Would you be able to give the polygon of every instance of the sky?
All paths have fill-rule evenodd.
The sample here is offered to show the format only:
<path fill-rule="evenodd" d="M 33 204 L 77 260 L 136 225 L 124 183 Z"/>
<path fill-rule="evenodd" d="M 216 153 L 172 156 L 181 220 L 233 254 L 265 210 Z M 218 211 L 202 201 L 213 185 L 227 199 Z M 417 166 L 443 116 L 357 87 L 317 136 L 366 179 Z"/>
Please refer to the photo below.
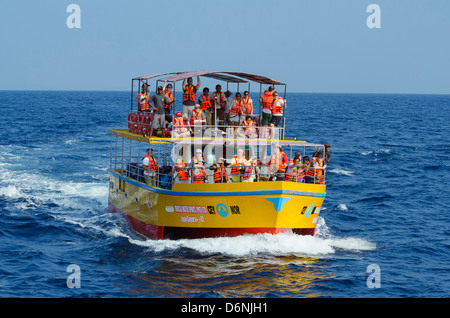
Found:
<path fill-rule="evenodd" d="M 287 92 L 326 93 L 369 93 L 450 94 L 450 1 L 446 0 L 243 0 L 124 0 L 15 0 L 0 2 L 0 90 L 95 90 L 128 91 L 131 86 L 131 77 L 170 72 L 206 70 L 246 72 L 265 76 L 287 83 Z M 80 7 L 80 28 L 68 28 L 67 21 L 73 11 L 67 12 L 67 8 L 71 3 Z M 367 12 L 369 4 L 378 4 L 380 28 L 369 28 L 367 20 L 375 11 Z"/>

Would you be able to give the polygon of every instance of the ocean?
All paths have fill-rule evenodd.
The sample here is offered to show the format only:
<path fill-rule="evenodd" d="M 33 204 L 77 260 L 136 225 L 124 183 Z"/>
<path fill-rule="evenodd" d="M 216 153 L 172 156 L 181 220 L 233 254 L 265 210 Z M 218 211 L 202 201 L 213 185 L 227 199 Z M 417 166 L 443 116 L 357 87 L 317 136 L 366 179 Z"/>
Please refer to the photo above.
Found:
<path fill-rule="evenodd" d="M 314 237 L 290 234 L 180 240 L 144 241 L 134 233 L 122 215 L 108 213 L 107 207 L 110 128 L 125 128 L 130 102 L 130 92 L 26 91 L 0 91 L 0 298 L 261 298 L 446 298 L 450 296 L 450 200 L 448 191 L 450 148 L 450 95 L 316 94 L 288 93 L 286 114 L 288 121 L 286 136 L 317 143 L 330 143 L 331 157 L 327 172 L 327 192 Z"/>

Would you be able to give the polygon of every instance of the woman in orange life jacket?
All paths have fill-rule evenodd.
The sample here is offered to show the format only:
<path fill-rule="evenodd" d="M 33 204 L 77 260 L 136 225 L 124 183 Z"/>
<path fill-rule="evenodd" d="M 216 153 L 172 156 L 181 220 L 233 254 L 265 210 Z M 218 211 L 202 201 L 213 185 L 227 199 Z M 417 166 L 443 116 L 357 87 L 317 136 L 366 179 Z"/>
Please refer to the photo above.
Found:
<path fill-rule="evenodd" d="M 142 166 L 144 179 L 146 184 L 149 184 L 149 180 L 152 186 L 156 185 L 157 172 L 158 168 L 157 163 L 153 155 L 153 150 L 149 148 L 148 148 L 146 153 L 143 158 L 142 162 Z"/>
<path fill-rule="evenodd" d="M 306 183 L 312 183 L 325 184 L 325 170 L 327 166 L 324 162 L 324 158 L 321 156 L 317 156 L 319 157 L 313 157 L 313 160 L 310 161 L 306 169 L 305 182 Z"/>
<path fill-rule="evenodd" d="M 149 98 L 148 94 L 144 91 L 144 93 L 142 93 L 138 94 L 136 98 L 138 101 L 138 111 L 143 112 L 150 112 Z"/>
<path fill-rule="evenodd" d="M 206 172 L 204 164 L 204 162 L 201 149 L 197 149 L 196 152 L 195 156 L 192 158 L 190 167 L 191 169 L 192 183 L 205 183 L 206 179 Z"/>
<path fill-rule="evenodd" d="M 235 128 L 232 127 L 238 127 L 240 123 L 240 117 L 243 113 L 243 100 L 241 99 L 241 95 L 239 92 L 235 94 L 235 98 L 233 100 L 229 111 L 230 117 L 229 117 L 231 129 L 231 134 L 233 134 Z"/>
<path fill-rule="evenodd" d="M 189 176 L 188 167 L 181 157 L 178 157 L 172 171 L 172 175 L 174 178 L 174 182 L 179 183 L 189 183 Z"/>
<path fill-rule="evenodd" d="M 275 132 L 275 128 L 283 117 L 284 109 L 286 109 L 286 103 L 284 99 L 278 96 L 280 95 L 276 91 L 273 93 L 272 110 L 272 117 L 270 122 L 271 132 L 270 138 L 274 138 Z"/>
<path fill-rule="evenodd" d="M 248 136 L 250 138 L 257 138 L 257 135 L 255 130 L 254 123 L 251 116 L 247 116 L 241 124 L 240 128 L 237 131 L 237 135 L 240 137 L 244 138 Z"/>
<path fill-rule="evenodd" d="M 245 158 L 244 154 L 244 150 L 242 148 L 238 148 L 234 157 L 231 161 L 231 168 L 232 166 L 231 172 L 231 176 L 232 182 L 241 182 L 242 172 L 243 174 L 245 164 L 247 161 Z"/>
<path fill-rule="evenodd" d="M 165 82 L 163 89 L 164 92 L 167 97 L 167 103 L 164 104 L 165 115 L 165 119 L 168 123 L 172 123 L 171 109 L 174 104 L 175 100 L 176 100 L 172 91 L 172 84 L 166 84 Z"/>
<path fill-rule="evenodd" d="M 198 104 L 200 104 L 200 110 L 204 113 L 207 125 L 210 126 L 212 122 L 211 117 L 211 107 L 212 109 L 211 99 L 209 93 L 209 88 L 205 87 L 203 90 L 203 94 L 201 94 L 198 100 Z"/>
<path fill-rule="evenodd" d="M 199 76 L 197 76 L 197 85 L 195 86 L 193 85 L 193 81 L 191 77 L 187 78 L 187 85 L 186 83 L 186 79 L 183 79 L 182 87 L 183 93 L 183 100 L 182 105 L 183 103 L 182 114 L 186 121 L 187 120 L 194 107 L 196 103 L 197 98 L 196 97 L 196 93 L 199 89 L 201 84 Z"/>
<path fill-rule="evenodd" d="M 173 125 L 172 136 L 175 138 L 181 138 L 185 137 L 190 136 L 190 133 L 185 122 L 183 117 L 182 116 L 181 112 L 177 112 L 175 116 Z"/>
<path fill-rule="evenodd" d="M 221 157 L 215 162 L 213 164 L 209 169 L 214 171 L 213 174 L 214 178 L 213 176 L 214 183 L 227 183 L 229 180 L 228 175 L 225 168 L 227 165 L 224 160 L 225 159 Z"/>
<path fill-rule="evenodd" d="M 196 104 L 189 118 L 189 130 L 194 136 L 195 137 L 201 137 L 203 132 L 206 127 L 206 119 L 204 114 L 200 109 L 200 105 Z"/>
<path fill-rule="evenodd" d="M 304 172 L 303 165 L 301 162 L 300 157 L 295 157 L 294 156 L 292 165 L 288 166 L 286 172 L 286 181 L 293 182 L 303 182 Z"/>
<path fill-rule="evenodd" d="M 244 112 L 246 116 L 253 116 L 253 102 L 249 95 L 249 92 L 247 91 L 244 92 L 244 97 L 242 98 L 243 102 L 243 106 Z"/>
<path fill-rule="evenodd" d="M 267 161 L 267 165 L 272 165 L 269 169 L 270 175 L 269 180 L 273 180 L 275 176 L 276 181 L 285 181 L 286 169 L 286 168 L 288 164 L 288 160 L 287 156 L 283 151 L 281 147 L 276 146 L 273 151 L 272 155 L 270 157 L 268 163 Z"/>

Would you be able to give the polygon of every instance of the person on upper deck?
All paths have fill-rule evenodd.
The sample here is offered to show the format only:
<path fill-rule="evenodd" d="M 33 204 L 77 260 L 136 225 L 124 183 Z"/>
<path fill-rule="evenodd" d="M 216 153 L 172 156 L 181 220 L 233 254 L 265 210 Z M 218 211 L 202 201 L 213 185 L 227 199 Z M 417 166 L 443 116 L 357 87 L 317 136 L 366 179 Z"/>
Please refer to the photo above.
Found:
<path fill-rule="evenodd" d="M 157 88 L 157 94 L 152 95 L 149 100 L 150 102 L 150 106 L 154 109 L 153 119 L 151 127 L 149 136 L 153 136 L 153 131 L 159 127 L 160 127 L 162 131 L 164 137 L 165 123 L 165 115 L 164 104 L 169 103 L 167 96 L 164 94 L 162 85 Z"/>
<path fill-rule="evenodd" d="M 190 76 L 187 80 L 187 85 L 186 83 L 186 79 L 184 79 L 182 84 L 183 96 L 183 105 L 182 114 L 186 121 L 188 119 L 189 115 L 192 111 L 196 103 L 197 98 L 196 97 L 196 93 L 199 89 L 201 85 L 201 82 L 199 76 L 197 76 L 197 84 L 195 87 L 193 84 L 193 80 Z"/>
<path fill-rule="evenodd" d="M 209 127 L 212 123 L 211 116 L 212 115 L 211 108 L 212 108 L 211 99 L 209 93 L 209 88 L 205 87 L 203 90 L 203 94 L 201 94 L 198 100 L 198 104 L 200 104 L 200 109 L 205 116 L 206 120 L 206 123 Z"/>
<path fill-rule="evenodd" d="M 206 121 L 205 114 L 200 109 L 200 105 L 196 103 L 193 110 L 190 114 L 189 119 L 189 129 L 191 133 L 195 136 L 201 137 L 203 132 L 206 127 Z"/>
<path fill-rule="evenodd" d="M 229 121 L 230 115 L 230 109 L 232 105 L 233 101 L 232 94 L 229 90 L 225 92 L 225 98 L 224 117 L 224 125 L 230 125 L 230 119 Z"/>
<path fill-rule="evenodd" d="M 150 112 L 149 98 L 148 94 L 148 90 L 146 90 L 145 82 L 142 86 L 141 93 L 136 96 L 136 98 L 138 101 L 138 111 L 143 112 Z"/>
<path fill-rule="evenodd" d="M 170 123 L 172 122 L 171 110 L 176 100 L 172 91 L 172 84 L 166 84 L 166 82 L 163 88 L 164 93 L 167 97 L 168 99 L 168 103 L 166 104 L 164 104 L 165 116 L 165 120 Z"/>
<path fill-rule="evenodd" d="M 272 154 L 269 159 L 270 160 L 266 163 L 271 167 L 269 167 L 269 171 L 270 175 L 269 180 L 273 180 L 275 177 L 276 181 L 285 181 L 286 168 L 288 164 L 288 160 L 287 156 L 283 151 L 281 147 L 275 147 Z"/>
<path fill-rule="evenodd" d="M 271 107 L 272 109 L 273 95 L 274 88 L 273 86 L 269 86 L 269 88 L 265 90 L 264 95 L 264 96 L 260 94 L 260 105 L 262 105 L 262 113 L 261 126 L 268 126 L 270 122 L 272 116 L 272 112 Z"/>
<path fill-rule="evenodd" d="M 217 84 L 219 85 L 216 85 L 216 90 L 212 95 L 212 103 L 213 109 L 212 118 L 212 122 L 216 123 L 216 117 L 219 122 L 218 125 L 223 127 L 224 123 L 224 116 L 225 102 L 225 98 L 224 94 L 221 90 L 221 85 Z"/>
<path fill-rule="evenodd" d="M 271 131 L 271 135 L 270 138 L 274 138 L 275 134 L 275 128 L 283 117 L 284 110 L 287 108 L 285 100 L 279 96 L 278 92 L 274 91 L 273 94 L 273 99 L 271 108 L 272 110 L 272 116 L 270 122 Z"/>
<path fill-rule="evenodd" d="M 245 137 L 252 138 L 257 138 L 257 135 L 254 122 L 252 117 L 248 115 L 242 122 L 240 127 L 237 131 L 237 135 L 240 137 L 245 138 Z"/>
<path fill-rule="evenodd" d="M 229 112 L 230 116 L 229 118 L 230 126 L 233 127 L 238 127 L 240 123 L 240 117 L 243 113 L 243 100 L 241 99 L 241 95 L 238 91 L 235 95 L 235 98 L 232 99 L 231 106 Z M 231 128 L 231 134 L 235 133 L 234 132 L 234 128 Z"/>
<path fill-rule="evenodd" d="M 242 99 L 243 101 L 243 105 L 244 115 L 247 116 L 253 116 L 253 102 L 250 96 L 248 91 L 245 91 Z"/>

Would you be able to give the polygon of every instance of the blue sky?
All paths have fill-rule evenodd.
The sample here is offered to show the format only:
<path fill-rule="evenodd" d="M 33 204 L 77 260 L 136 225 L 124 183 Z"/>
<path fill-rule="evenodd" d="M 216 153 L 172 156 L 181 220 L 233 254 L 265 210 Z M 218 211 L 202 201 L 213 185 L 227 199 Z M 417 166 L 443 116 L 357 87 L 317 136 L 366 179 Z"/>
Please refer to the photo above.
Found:
<path fill-rule="evenodd" d="M 450 94 L 450 1 L 446 0 L 340 0 L 277 1 L 255 0 L 190 0 L 148 1 L 82 0 L 17 0 L 0 2 L 0 90 L 18 89 L 45 90 L 129 90 L 131 77 L 177 71 L 210 70 L 239 71 L 264 75 L 287 83 L 289 92 L 376 93 L 425 93 Z M 66 8 L 71 2 L 81 7 L 81 29 L 69 29 L 66 24 L 67 16 Z M 366 8 L 370 3 L 378 4 L 381 9 L 381 29 L 368 29 Z"/>

